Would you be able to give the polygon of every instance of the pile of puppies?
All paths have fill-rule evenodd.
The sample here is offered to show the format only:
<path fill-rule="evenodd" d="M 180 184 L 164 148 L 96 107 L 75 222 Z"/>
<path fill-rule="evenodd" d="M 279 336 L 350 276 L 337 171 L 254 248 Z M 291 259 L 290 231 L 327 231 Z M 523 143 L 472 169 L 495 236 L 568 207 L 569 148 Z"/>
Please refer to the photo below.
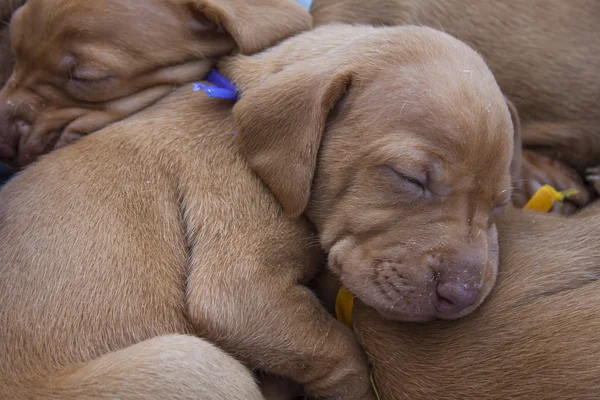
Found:
<path fill-rule="evenodd" d="M 317 0 L 310 9 L 297 0 L 108 0 L 102 1 L 30 0 L 13 14 L 20 2 L 7 2 L 1 18 L 10 20 L 10 43 L 17 63 L 0 93 L 0 161 L 21 170 L 0 191 L 0 398 L 292 399 L 296 398 L 385 399 L 526 398 L 597 399 L 600 352 L 598 279 L 600 275 L 600 205 L 595 199 L 600 191 L 600 50 L 600 5 L 592 0 L 569 2 L 508 0 L 501 4 L 461 1 L 390 1 Z M 553 208 L 557 216 L 518 210 L 546 182 L 559 189 L 578 188 L 581 194 Z M 340 283 L 356 296 L 352 331 L 334 318 L 332 311 Z M 216 96 L 213 89 L 230 80 L 237 101 Z M 2 57 L 5 69 L 13 70 L 12 60 Z"/>

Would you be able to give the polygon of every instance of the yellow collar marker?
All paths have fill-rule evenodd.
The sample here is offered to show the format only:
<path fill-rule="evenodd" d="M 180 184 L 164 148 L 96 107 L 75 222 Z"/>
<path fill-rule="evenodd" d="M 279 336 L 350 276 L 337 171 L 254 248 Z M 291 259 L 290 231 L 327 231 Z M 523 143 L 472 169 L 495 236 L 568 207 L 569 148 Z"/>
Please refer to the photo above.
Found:
<path fill-rule="evenodd" d="M 352 293 L 345 288 L 346 287 L 341 286 L 337 294 L 336 299 L 335 308 L 336 318 L 350 328 L 352 328 L 352 315 L 354 303 L 354 297 Z M 374 379 L 373 369 L 371 369 L 370 376 L 371 384 L 377 400 L 380 400 L 380 396 L 377 389 Z"/>
<path fill-rule="evenodd" d="M 565 198 L 572 196 L 576 196 L 580 192 L 576 189 L 569 189 L 559 192 L 549 185 L 544 185 L 536 192 L 525 206 L 524 208 L 529 210 L 541 212 L 546 212 L 550 211 L 555 203 L 564 201 Z"/>
<path fill-rule="evenodd" d="M 352 293 L 342 286 L 339 290 L 336 297 L 336 301 L 335 308 L 336 318 L 350 328 L 352 328 L 352 315 L 354 302 L 354 298 Z"/>

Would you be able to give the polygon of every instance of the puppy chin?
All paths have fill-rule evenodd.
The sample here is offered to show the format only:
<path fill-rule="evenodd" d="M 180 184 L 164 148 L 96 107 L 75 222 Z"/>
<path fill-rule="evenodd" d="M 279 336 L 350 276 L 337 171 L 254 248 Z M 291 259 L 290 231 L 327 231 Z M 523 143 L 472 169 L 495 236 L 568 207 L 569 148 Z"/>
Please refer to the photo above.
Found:
<path fill-rule="evenodd" d="M 397 300 L 410 296 L 409 294 L 398 294 L 399 298 L 396 300 L 392 300 L 380 294 L 380 290 L 376 287 L 371 285 L 366 285 L 363 279 L 358 276 L 350 276 L 346 273 L 340 280 L 343 286 L 353 293 L 356 298 L 379 314 L 387 320 L 399 322 L 405 322 L 420 323 L 432 321 L 436 319 L 436 311 L 433 302 L 423 296 L 415 299 L 417 304 L 405 304 Z M 342 266 L 341 270 L 346 270 Z"/>
<path fill-rule="evenodd" d="M 425 323 L 433 321 L 437 318 L 434 314 L 428 315 L 414 315 L 404 314 L 387 310 L 375 309 L 384 319 L 391 321 L 397 322 L 420 323 Z"/>

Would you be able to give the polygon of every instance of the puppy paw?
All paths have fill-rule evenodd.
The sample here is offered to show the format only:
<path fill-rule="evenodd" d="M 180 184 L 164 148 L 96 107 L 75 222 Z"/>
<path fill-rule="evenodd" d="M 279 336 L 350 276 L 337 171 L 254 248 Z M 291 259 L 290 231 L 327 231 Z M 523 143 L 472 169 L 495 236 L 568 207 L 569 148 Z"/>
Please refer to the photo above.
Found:
<path fill-rule="evenodd" d="M 516 206 L 522 208 L 541 186 L 548 184 L 560 192 L 569 189 L 577 189 L 579 194 L 568 198 L 562 204 L 556 203 L 551 211 L 558 214 L 569 215 L 573 214 L 591 202 L 591 196 L 583 181 L 577 172 L 565 163 L 547 156 L 528 150 L 523 150 L 523 165 L 521 171 L 520 178 L 515 188 L 515 193 L 513 201 Z"/>
<path fill-rule="evenodd" d="M 600 166 L 598 166 L 594 168 L 590 168 L 586 170 L 586 181 L 588 182 L 598 195 L 600 195 Z"/>

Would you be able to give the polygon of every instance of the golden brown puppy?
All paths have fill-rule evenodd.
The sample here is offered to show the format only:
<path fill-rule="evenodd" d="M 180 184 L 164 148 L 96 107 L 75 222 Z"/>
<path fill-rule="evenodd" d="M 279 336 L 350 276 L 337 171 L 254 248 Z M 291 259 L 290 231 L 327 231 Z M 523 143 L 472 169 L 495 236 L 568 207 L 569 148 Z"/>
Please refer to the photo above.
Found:
<path fill-rule="evenodd" d="M 218 57 L 228 54 L 237 47 L 243 53 L 253 53 L 311 25 L 310 16 L 295 0 L 153 0 L 141 2 L 132 0 L 79 1 L 61 0 L 31 0 L 15 14 L 10 25 L 12 45 L 16 55 L 16 70 L 0 95 L 0 160 L 19 168 L 54 148 L 62 146 L 151 105 L 171 92 L 174 87 L 203 78 Z"/>
<path fill-rule="evenodd" d="M 382 400 L 403 399 L 531 399 L 570 400 L 597 399 L 600 387 L 597 377 L 600 372 L 600 318 L 598 312 L 600 305 L 600 248 L 596 242 L 600 231 L 600 208 L 567 219 L 555 216 L 512 210 L 498 222 L 501 266 L 497 287 L 486 304 L 470 317 L 450 324 L 442 322 L 425 325 L 396 324 L 385 320 L 364 305 L 358 304 L 354 313 L 354 327 L 373 365 L 376 381 Z"/>
<path fill-rule="evenodd" d="M 447 32 L 471 45 L 483 55 L 503 91 L 516 106 L 522 120 L 524 145 L 558 158 L 583 172 L 583 168 L 595 166 L 600 158 L 600 109 L 597 105 L 600 99 L 600 3 L 595 0 L 577 0 L 566 2 L 558 0 L 511 0 L 500 2 L 456 0 L 377 0 L 373 1 L 351 0 L 315 0 L 312 9 L 315 25 L 335 22 L 358 23 L 381 25 L 415 24 L 430 26 Z M 533 188 L 526 181 L 523 189 L 528 196 Z M 580 206 L 587 201 L 584 194 L 574 202 Z M 566 181 L 566 188 L 580 184 L 578 179 L 572 182 Z M 534 172 L 529 172 L 525 179 L 538 179 Z M 562 180 L 549 183 L 562 184 Z"/>
<path fill-rule="evenodd" d="M 25 0 L 0 0 L 0 88 L 4 86 L 4 84 L 11 74 L 14 64 L 14 57 L 11 49 L 8 26 L 13 13 L 20 6 L 25 3 Z"/>
<path fill-rule="evenodd" d="M 242 149 L 251 166 L 281 202 L 288 215 L 298 215 L 304 211 L 319 232 L 321 245 L 329 255 L 329 266 L 352 292 L 390 319 L 420 321 L 436 318 L 454 319 L 470 313 L 485 299 L 494 284 L 497 265 L 495 216 L 510 199 L 511 187 L 509 168 L 514 142 L 510 113 L 500 91 L 485 63 L 472 49 L 448 35 L 427 28 L 387 29 L 341 26 L 330 35 L 325 28 L 306 35 L 303 43 L 292 40 L 247 60 L 228 72 L 235 76 L 255 76 L 241 80 L 259 87 L 246 93 L 234 109 Z M 257 70 L 262 69 L 262 76 L 256 77 Z"/>
<path fill-rule="evenodd" d="M 153 387 L 137 383 L 150 379 L 176 379 L 181 369 L 165 370 L 160 378 L 147 368 L 155 354 L 137 359 L 137 346 L 161 335 L 194 333 L 211 340 L 250 366 L 303 383 L 309 395 L 361 400 L 373 398 L 366 361 L 350 330 L 333 319 L 306 286 L 323 259 L 307 220 L 287 217 L 281 207 L 296 216 L 308 205 L 309 215 L 321 231 L 323 242 L 348 285 L 392 318 L 414 320 L 463 316 L 484 299 L 496 279 L 495 230 L 490 213 L 508 201 L 513 130 L 509 111 L 490 71 L 474 51 L 448 35 L 426 28 L 386 28 L 332 26 L 299 35 L 254 58 L 235 56 L 222 65 L 244 92 L 235 109 L 235 126 L 231 102 L 210 98 L 187 87 L 181 88 L 149 108 L 45 157 L 12 180 L 0 193 L 0 353 L 8 355 L 0 359 L 0 397 L 52 396 L 53 382 L 64 382 L 59 398 L 110 396 L 124 398 L 153 396 Z M 97 363 L 106 357 L 121 365 L 122 390 L 103 389 L 114 376 L 109 366 Z M 182 375 L 187 397 L 197 396 L 198 383 Z M 387 258 L 387 262 L 355 261 L 361 255 Z M 425 249 L 418 243 L 426 238 L 436 243 Z M 333 194 L 342 190 L 339 203 L 331 204 Z M 275 196 L 251 170 L 256 169 Z M 181 345 L 183 354 L 196 352 Z M 350 240 L 356 243 L 355 249 L 345 247 Z M 317 176 L 309 197 L 313 172 Z M 320 146 L 319 167 L 314 171 Z"/>

